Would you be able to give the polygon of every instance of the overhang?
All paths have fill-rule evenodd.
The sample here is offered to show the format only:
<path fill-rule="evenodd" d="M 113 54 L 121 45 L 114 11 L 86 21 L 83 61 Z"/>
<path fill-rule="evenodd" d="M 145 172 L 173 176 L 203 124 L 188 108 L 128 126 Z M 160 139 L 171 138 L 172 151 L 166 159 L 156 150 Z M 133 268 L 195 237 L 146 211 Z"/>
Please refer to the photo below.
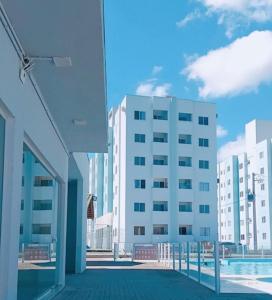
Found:
<path fill-rule="evenodd" d="M 107 126 L 106 93 L 103 14 L 102 0 L 29 0 L 25 1 L 19 0 L 1 0 L 3 6 L 14 30 L 27 56 L 34 57 L 32 73 L 52 117 L 69 151 L 74 152 L 105 152 L 107 148 Z M 49 58 L 68 58 L 55 64 L 54 60 Z"/>

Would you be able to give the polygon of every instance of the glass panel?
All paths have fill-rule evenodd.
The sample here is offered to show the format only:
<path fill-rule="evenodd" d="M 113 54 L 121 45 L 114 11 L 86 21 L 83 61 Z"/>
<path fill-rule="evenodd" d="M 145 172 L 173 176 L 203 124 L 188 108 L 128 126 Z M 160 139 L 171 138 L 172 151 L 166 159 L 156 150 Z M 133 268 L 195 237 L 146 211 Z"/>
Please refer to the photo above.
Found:
<path fill-rule="evenodd" d="M 203 242 L 201 243 L 200 252 L 201 270 L 200 277 L 200 281 L 202 284 L 207 286 L 213 290 L 215 289 L 215 259 L 214 244 L 210 242 Z"/>
<path fill-rule="evenodd" d="M 0 240 L 1 238 L 1 227 L 2 219 L 1 221 L 2 211 L 2 206 L 3 188 L 3 177 L 4 159 L 4 153 L 5 127 L 5 121 L 1 115 L 0 116 Z"/>
<path fill-rule="evenodd" d="M 21 209 L 20 238 L 18 264 L 18 299 L 35 299 L 56 285 L 56 267 L 57 231 L 58 194 L 58 184 L 54 177 L 50 174 L 34 155 L 26 145 L 24 145 L 23 158 L 23 168 L 22 191 Z"/>

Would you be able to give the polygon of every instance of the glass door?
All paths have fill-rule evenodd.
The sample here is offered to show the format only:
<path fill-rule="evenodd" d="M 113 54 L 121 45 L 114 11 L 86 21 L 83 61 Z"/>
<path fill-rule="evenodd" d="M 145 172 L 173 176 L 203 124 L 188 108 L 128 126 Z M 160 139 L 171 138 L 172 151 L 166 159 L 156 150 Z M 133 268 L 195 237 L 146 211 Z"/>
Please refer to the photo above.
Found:
<path fill-rule="evenodd" d="M 21 206 L 20 237 L 18 264 L 18 299 L 22 299 L 29 300 L 37 298 L 56 286 L 57 250 L 58 237 L 57 236 L 57 228 L 58 224 L 57 219 L 59 196 L 59 184 L 55 178 L 26 145 L 24 145 L 23 156 L 23 168 Z"/>

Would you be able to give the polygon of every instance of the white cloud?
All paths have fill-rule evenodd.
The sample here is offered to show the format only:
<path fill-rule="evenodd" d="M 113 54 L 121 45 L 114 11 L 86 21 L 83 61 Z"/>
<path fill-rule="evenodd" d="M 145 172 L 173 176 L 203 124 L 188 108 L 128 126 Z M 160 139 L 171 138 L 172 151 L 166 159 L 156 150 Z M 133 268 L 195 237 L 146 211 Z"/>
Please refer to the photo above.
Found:
<path fill-rule="evenodd" d="M 199 10 L 197 9 L 185 16 L 186 17 L 180 20 L 181 21 L 176 22 L 177 27 L 180 28 L 184 27 L 189 23 L 201 17 L 201 14 Z"/>
<path fill-rule="evenodd" d="M 155 75 L 159 73 L 163 70 L 163 67 L 161 66 L 155 65 L 157 66 L 154 66 L 152 71 L 152 75 Z"/>
<path fill-rule="evenodd" d="M 227 130 L 223 127 L 220 125 L 219 126 L 218 124 L 216 133 L 218 138 L 222 138 L 228 135 L 228 130 Z"/>
<path fill-rule="evenodd" d="M 153 82 L 147 81 L 143 83 L 142 83 L 137 87 L 136 92 L 137 95 L 148 96 L 155 96 L 164 97 L 168 95 L 171 88 L 171 84 L 167 83 L 161 84 L 156 84 L 156 82 Z"/>
<path fill-rule="evenodd" d="M 183 72 L 189 80 L 195 80 L 202 83 L 199 89 L 199 95 L 204 98 L 211 97 L 215 98 L 220 97 L 234 95 L 248 92 L 256 90 L 263 83 L 268 83 L 272 81 L 272 31 L 253 31 L 250 35 L 237 39 L 232 43 L 225 47 L 210 51 L 208 54 L 198 58 L 189 64 Z"/>
<path fill-rule="evenodd" d="M 207 15 L 218 15 L 218 23 L 225 25 L 226 29 L 226 34 L 228 37 L 232 37 L 233 32 L 242 25 L 247 25 L 251 22 L 263 23 L 271 21 L 272 15 L 272 0 L 199 0 L 207 9 Z"/>
<path fill-rule="evenodd" d="M 232 155 L 237 155 L 242 153 L 245 152 L 245 137 L 242 135 L 238 135 L 240 136 L 237 136 L 236 140 L 229 142 L 224 145 L 219 149 L 217 154 L 217 158 L 219 162 L 224 160 L 228 158 Z"/>

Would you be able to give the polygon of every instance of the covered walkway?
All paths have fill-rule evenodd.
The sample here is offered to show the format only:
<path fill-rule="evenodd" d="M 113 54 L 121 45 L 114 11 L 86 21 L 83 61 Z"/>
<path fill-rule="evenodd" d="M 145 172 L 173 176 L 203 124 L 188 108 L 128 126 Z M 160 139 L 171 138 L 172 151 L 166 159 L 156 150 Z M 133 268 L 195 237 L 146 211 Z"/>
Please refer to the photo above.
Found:
<path fill-rule="evenodd" d="M 225 294 L 218 296 L 213 292 L 197 283 L 174 271 L 160 268 L 153 264 L 145 264 L 125 261 L 113 262 L 109 260 L 98 260 L 96 261 L 89 261 L 89 267 L 85 272 L 79 275 L 71 275 L 67 277 L 67 283 L 65 289 L 54 299 L 59 300 L 152 300 L 215 300 L 219 299 L 230 300 L 271 300 L 271 296 L 258 294 Z"/>

